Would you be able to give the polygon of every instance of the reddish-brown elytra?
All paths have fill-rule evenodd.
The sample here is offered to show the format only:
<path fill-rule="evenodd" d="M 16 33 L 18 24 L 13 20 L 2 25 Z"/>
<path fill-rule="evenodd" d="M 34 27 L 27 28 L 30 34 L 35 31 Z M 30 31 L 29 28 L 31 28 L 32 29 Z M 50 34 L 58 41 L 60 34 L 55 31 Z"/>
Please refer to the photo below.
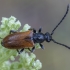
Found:
<path fill-rule="evenodd" d="M 34 43 L 32 39 L 33 35 L 33 31 L 31 30 L 29 30 L 25 32 L 17 32 L 13 30 L 11 30 L 10 33 L 11 34 L 7 36 L 2 40 L 1 44 L 3 44 L 1 45 L 9 49 L 17 49 L 17 50 L 20 54 L 20 52 L 22 52 L 24 49 L 25 47 L 25 49 L 29 49 L 31 52 L 32 50 L 30 50 L 30 46 L 31 47 L 34 47 Z M 20 49 L 22 50 L 19 52 L 18 50 L 19 49 Z"/>
<path fill-rule="evenodd" d="M 30 29 L 29 31 L 23 32 L 17 32 L 9 35 L 4 38 L 2 44 L 3 42 L 3 46 L 7 47 L 5 48 L 14 49 L 22 49 L 23 47 L 26 48 L 33 47 L 34 45 L 33 40 L 31 40 L 31 39 L 33 35 L 33 33 Z"/>
<path fill-rule="evenodd" d="M 17 49 L 18 52 L 19 53 L 23 51 L 25 49 L 29 49 L 32 53 L 35 48 L 34 44 L 37 43 L 39 43 L 41 48 L 43 49 L 44 48 L 42 44 L 44 41 L 48 42 L 52 41 L 57 44 L 61 45 L 69 49 L 70 49 L 70 47 L 68 47 L 68 46 L 55 41 L 52 37 L 52 36 L 54 33 L 54 32 L 58 26 L 59 26 L 66 16 L 69 10 L 69 4 L 67 7 L 67 10 L 65 14 L 61 20 L 55 27 L 52 31 L 51 34 L 48 32 L 47 31 L 44 35 L 41 31 L 41 27 L 38 31 L 37 33 L 35 29 L 29 30 L 25 32 L 17 32 L 13 30 L 10 31 L 10 35 L 6 36 L 2 41 L 1 43 L 2 45 L 3 46 L 10 49 Z M 20 51 L 18 49 L 22 49 Z M 32 47 L 32 49 L 29 48 Z"/>

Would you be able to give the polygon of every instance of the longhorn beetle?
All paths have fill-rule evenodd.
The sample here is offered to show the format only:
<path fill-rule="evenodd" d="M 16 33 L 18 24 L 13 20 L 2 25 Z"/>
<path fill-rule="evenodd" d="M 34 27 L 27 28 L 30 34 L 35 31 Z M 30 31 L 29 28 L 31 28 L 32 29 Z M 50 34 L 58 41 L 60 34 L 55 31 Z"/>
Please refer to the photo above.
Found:
<path fill-rule="evenodd" d="M 65 18 L 68 13 L 69 9 L 69 5 L 67 6 L 67 10 L 65 14 L 61 20 L 55 27 L 52 31 L 51 33 L 47 32 L 44 34 L 40 31 L 42 30 L 40 27 L 37 33 L 35 29 L 29 30 L 25 32 L 19 32 L 12 30 L 10 30 L 10 34 L 3 39 L 1 43 L 3 47 L 4 46 L 6 48 L 13 49 L 17 49 L 18 53 L 21 53 L 24 49 L 28 49 L 32 52 L 33 52 L 35 48 L 34 44 L 37 43 L 39 43 L 41 48 L 43 49 L 44 48 L 42 44 L 40 44 L 44 42 L 44 41 L 48 42 L 52 41 L 57 44 L 61 45 L 69 49 L 70 49 L 70 47 L 69 47 L 66 45 L 55 41 L 52 37 L 52 36 L 54 33 L 54 32 L 56 29 L 61 23 Z M 29 48 L 32 47 L 32 49 Z M 18 50 L 21 49 L 20 51 Z"/>

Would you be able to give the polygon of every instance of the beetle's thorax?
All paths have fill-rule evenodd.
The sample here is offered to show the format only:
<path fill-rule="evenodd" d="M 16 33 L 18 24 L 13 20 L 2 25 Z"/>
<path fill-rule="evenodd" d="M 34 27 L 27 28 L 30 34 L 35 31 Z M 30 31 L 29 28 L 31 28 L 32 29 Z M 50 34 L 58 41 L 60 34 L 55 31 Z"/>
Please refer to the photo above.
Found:
<path fill-rule="evenodd" d="M 45 38 L 43 33 L 34 33 L 33 35 L 33 39 L 34 43 L 40 43 L 44 42 Z"/>

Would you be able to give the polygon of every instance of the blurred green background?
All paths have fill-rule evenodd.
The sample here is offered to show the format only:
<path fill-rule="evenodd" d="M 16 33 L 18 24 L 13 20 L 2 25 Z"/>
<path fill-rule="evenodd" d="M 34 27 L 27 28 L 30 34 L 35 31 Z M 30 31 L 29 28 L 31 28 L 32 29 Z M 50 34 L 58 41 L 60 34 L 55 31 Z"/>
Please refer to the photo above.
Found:
<path fill-rule="evenodd" d="M 70 0 L 0 0 L 0 19 L 1 21 L 2 17 L 10 17 L 11 15 L 17 17 L 15 18 L 19 19 L 22 24 L 22 28 L 24 24 L 28 23 L 31 27 L 36 29 L 38 30 L 40 26 L 41 28 L 41 25 L 43 30 L 42 31 L 43 33 L 47 32 L 51 33 L 52 29 L 56 26 L 63 16 L 65 14 L 67 6 L 70 2 Z M 62 46 L 56 44 L 52 42 L 49 43 L 45 42 L 43 44 L 45 48 L 44 50 L 40 49 L 34 51 L 36 52 L 33 52 L 37 55 L 37 59 L 41 59 L 39 60 L 41 61 L 43 66 L 41 70 L 70 70 L 70 50 Z M 58 27 L 53 35 L 53 38 L 57 41 L 61 43 L 63 43 L 69 46 L 70 46 L 70 10 L 67 16 L 60 26 Z"/>

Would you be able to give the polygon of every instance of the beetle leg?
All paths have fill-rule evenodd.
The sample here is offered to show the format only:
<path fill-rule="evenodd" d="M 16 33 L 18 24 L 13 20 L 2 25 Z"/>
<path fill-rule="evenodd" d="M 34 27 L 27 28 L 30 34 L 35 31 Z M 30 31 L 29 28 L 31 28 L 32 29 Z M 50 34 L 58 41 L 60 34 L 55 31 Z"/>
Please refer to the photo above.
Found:
<path fill-rule="evenodd" d="M 27 49 L 31 52 L 33 51 L 29 48 Z"/>
<path fill-rule="evenodd" d="M 10 30 L 10 35 L 12 33 L 16 33 L 18 31 L 12 30 Z"/>
<path fill-rule="evenodd" d="M 18 54 L 22 53 L 24 49 L 24 48 L 19 51 L 17 48 L 17 50 Z"/>
<path fill-rule="evenodd" d="M 43 50 L 44 48 L 44 47 L 40 42 L 40 46 Z"/>
<path fill-rule="evenodd" d="M 19 52 L 22 53 L 24 49 L 23 47 Z"/>
<path fill-rule="evenodd" d="M 17 49 L 18 54 L 20 54 L 19 50 Z"/>
<path fill-rule="evenodd" d="M 34 28 L 30 28 L 29 30 L 33 30 L 34 33 L 36 33 L 36 30 Z"/>
<path fill-rule="evenodd" d="M 35 45 L 32 49 L 32 51 L 33 53 L 35 49 Z"/>
<path fill-rule="evenodd" d="M 37 30 L 33 29 L 33 32 L 36 33 L 36 31 Z"/>
<path fill-rule="evenodd" d="M 41 26 L 38 31 L 40 34 L 42 30 Z"/>
<path fill-rule="evenodd" d="M 34 46 L 32 49 L 28 48 L 28 49 L 30 52 L 34 52 L 35 48 Z"/>

